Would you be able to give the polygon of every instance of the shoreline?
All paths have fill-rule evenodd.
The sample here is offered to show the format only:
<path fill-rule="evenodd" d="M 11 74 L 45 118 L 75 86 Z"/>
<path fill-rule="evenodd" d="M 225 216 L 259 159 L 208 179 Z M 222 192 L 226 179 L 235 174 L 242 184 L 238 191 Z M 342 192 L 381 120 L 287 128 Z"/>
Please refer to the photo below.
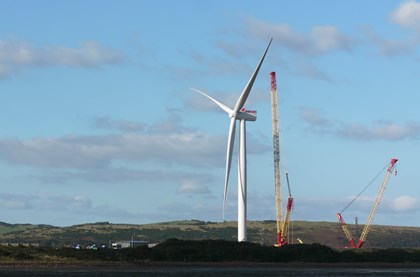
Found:
<path fill-rule="evenodd" d="M 65 263 L 61 262 L 49 262 L 27 261 L 25 262 L 0 262 L 0 272 L 9 271 L 55 271 L 53 270 L 66 271 L 93 270 L 98 271 L 116 270 L 131 271 L 138 269 L 172 269 L 170 268 L 184 269 L 188 268 L 192 269 L 209 268 L 232 268 L 244 268 L 255 269 L 264 268 L 268 270 L 283 269 L 291 270 L 300 269 L 393 269 L 397 268 L 406 269 L 420 269 L 420 263 L 386 263 L 382 262 L 374 263 L 370 262 L 344 263 L 324 263 L 302 262 L 279 263 L 255 262 L 162 262 L 148 261 L 126 262 L 105 262 L 101 261 L 95 262 L 85 262 L 81 261 Z"/>

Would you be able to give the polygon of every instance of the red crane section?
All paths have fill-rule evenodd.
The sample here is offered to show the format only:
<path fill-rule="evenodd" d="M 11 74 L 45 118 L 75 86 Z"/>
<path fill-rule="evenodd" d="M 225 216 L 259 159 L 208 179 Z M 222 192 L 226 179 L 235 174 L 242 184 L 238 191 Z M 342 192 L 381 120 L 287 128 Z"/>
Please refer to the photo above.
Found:
<path fill-rule="evenodd" d="M 353 238 L 347 227 L 347 225 L 342 217 L 340 213 L 337 213 L 337 216 L 343 230 L 349 242 L 351 248 L 356 248 L 356 246 Z"/>
<path fill-rule="evenodd" d="M 278 234 L 278 241 L 277 246 L 282 246 L 288 244 L 288 239 L 287 239 L 290 222 L 290 218 L 293 207 L 293 198 L 289 195 L 288 201 L 286 207 L 286 212 L 282 225 Z"/>

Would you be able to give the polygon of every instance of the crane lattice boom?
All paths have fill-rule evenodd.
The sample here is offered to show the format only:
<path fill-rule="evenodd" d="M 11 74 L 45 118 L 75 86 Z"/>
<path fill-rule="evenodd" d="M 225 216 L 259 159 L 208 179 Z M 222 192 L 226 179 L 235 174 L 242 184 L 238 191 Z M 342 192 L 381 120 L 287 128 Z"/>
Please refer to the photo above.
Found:
<path fill-rule="evenodd" d="M 366 224 L 361 234 L 358 244 L 357 248 L 363 247 L 362 246 L 368 234 L 373 220 L 379 205 L 382 199 L 384 193 L 386 189 L 393 171 L 395 165 L 398 160 L 399 159 L 391 159 L 391 161 L 385 176 L 381 187 L 380 188 L 378 195 L 375 200 L 374 204 L 370 213 Z"/>
<path fill-rule="evenodd" d="M 272 113 L 272 124 L 273 146 L 274 168 L 275 194 L 276 206 L 276 218 L 277 234 L 281 235 L 281 222 L 283 217 L 282 213 L 282 201 L 281 188 L 280 165 L 280 144 L 278 122 L 278 103 L 277 88 L 276 83 L 275 72 L 271 72 L 271 91 Z"/>
<path fill-rule="evenodd" d="M 279 127 L 278 108 L 278 99 L 276 81 L 276 77 L 275 72 L 271 72 L 271 90 L 272 112 L 272 125 L 274 160 L 274 169 L 275 187 L 276 209 L 276 219 L 277 233 L 278 237 L 276 246 L 281 246 L 287 244 L 287 238 L 291 213 L 293 206 L 293 199 L 291 196 L 288 173 L 286 169 L 286 178 L 289 192 L 289 196 L 286 208 L 286 213 L 283 219 L 282 200 L 281 186 L 280 161 L 280 145 L 281 143 Z"/>
<path fill-rule="evenodd" d="M 341 213 L 337 214 L 338 219 L 341 224 L 343 230 L 352 248 L 361 248 L 365 241 L 370 230 L 370 228 L 379 205 L 383 197 L 383 195 L 386 189 L 393 171 L 396 163 L 399 160 L 394 158 L 395 159 L 391 159 L 390 163 L 383 181 L 371 211 L 369 215 L 358 242 L 356 245 L 352 236 L 348 229 L 346 224 L 343 219 Z"/>

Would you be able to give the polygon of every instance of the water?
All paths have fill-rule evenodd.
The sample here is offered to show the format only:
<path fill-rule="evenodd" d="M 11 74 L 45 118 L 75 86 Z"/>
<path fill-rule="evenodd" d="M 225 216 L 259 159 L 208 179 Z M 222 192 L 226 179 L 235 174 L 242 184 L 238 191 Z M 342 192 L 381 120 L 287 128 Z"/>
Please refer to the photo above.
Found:
<path fill-rule="evenodd" d="M 305 267 L 303 264 L 301 269 L 297 266 L 293 268 L 287 267 L 285 268 L 280 265 L 271 266 L 172 266 L 164 266 L 160 267 L 155 265 L 153 266 L 144 266 L 114 267 L 104 266 L 82 267 L 48 268 L 37 267 L 19 268 L 8 268 L 0 267 L 0 276 L 98 276 L 131 276 L 154 277 L 176 277 L 174 276 L 209 277 L 255 276 L 259 277 L 272 276 L 280 277 L 284 276 L 303 277 L 315 276 L 319 277 L 326 276 L 342 277 L 349 276 L 379 276 L 383 277 L 394 276 L 404 277 L 405 276 L 420 276 L 420 266 L 416 268 L 357 268 L 356 264 L 353 268 L 341 268 Z"/>

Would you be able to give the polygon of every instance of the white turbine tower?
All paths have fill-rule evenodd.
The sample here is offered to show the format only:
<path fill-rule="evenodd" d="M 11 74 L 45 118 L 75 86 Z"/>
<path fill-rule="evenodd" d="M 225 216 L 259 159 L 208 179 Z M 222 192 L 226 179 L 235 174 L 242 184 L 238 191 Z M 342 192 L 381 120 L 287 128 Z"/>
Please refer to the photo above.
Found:
<path fill-rule="evenodd" d="M 273 39 L 271 39 L 260 61 L 245 88 L 237 101 L 235 107 L 232 109 L 204 93 L 196 89 L 192 89 L 210 99 L 229 115 L 230 119 L 230 126 L 227 145 L 226 168 L 224 192 L 223 213 L 223 219 L 224 221 L 230 169 L 235 136 L 236 120 L 240 120 L 239 147 L 238 172 L 238 240 L 239 242 L 247 240 L 246 227 L 247 209 L 246 205 L 247 193 L 247 174 L 246 151 L 246 121 L 256 121 L 256 111 L 247 111 L 243 107 L 247 99 L 268 50 Z"/>

